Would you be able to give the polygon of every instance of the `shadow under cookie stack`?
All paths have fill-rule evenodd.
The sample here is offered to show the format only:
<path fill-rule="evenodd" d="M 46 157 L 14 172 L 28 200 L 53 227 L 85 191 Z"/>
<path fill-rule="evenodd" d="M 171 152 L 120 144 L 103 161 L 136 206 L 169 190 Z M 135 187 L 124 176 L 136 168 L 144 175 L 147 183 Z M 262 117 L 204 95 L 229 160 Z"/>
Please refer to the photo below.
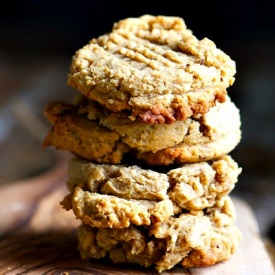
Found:
<path fill-rule="evenodd" d="M 68 195 L 60 202 L 66 210 L 72 210 L 76 218 L 82 222 L 78 230 L 78 248 L 83 259 L 109 259 L 114 263 L 130 263 L 145 267 L 154 267 L 159 273 L 178 265 L 187 268 L 208 266 L 229 259 L 238 247 L 242 234 L 235 224 L 235 209 L 230 194 L 238 180 L 241 169 L 229 154 L 241 140 L 241 124 L 239 111 L 227 93 L 227 88 L 233 84 L 236 71 L 235 63 L 209 39 L 198 40 L 186 26 L 184 20 L 178 17 L 145 15 L 138 18 L 128 18 L 115 23 L 111 32 L 91 40 L 73 56 L 67 83 L 80 92 L 73 102 L 50 102 L 45 109 L 45 116 L 53 125 L 42 144 L 71 152 L 72 156 L 68 164 Z"/>

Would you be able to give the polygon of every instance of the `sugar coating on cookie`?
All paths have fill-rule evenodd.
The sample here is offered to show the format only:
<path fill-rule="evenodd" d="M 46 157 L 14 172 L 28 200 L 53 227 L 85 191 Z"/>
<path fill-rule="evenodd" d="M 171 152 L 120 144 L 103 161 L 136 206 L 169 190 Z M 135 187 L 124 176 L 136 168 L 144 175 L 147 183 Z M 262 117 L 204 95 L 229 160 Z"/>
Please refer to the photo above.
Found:
<path fill-rule="evenodd" d="M 201 40 L 197 39 L 187 27 L 183 19 L 178 17 L 144 15 L 137 18 L 127 18 L 116 23 L 110 32 L 96 38 L 91 39 L 89 43 L 75 53 L 72 60 L 68 77 L 68 84 L 84 94 L 115 112 L 129 110 L 129 117 L 133 120 L 140 118 L 147 123 L 170 123 L 177 120 L 183 120 L 195 114 L 204 114 L 218 102 L 224 102 L 227 88 L 233 84 L 236 71 L 235 62 L 226 54 L 216 47 L 215 43 L 207 38 Z"/>
<path fill-rule="evenodd" d="M 126 228 L 96 228 L 83 223 L 80 227 L 78 232 L 79 248 L 82 259 L 99 259 L 108 257 L 115 263 L 129 263 L 138 264 L 145 267 L 154 266 L 157 271 L 160 272 L 171 269 L 178 264 L 186 268 L 209 266 L 228 259 L 234 253 L 237 248 L 241 238 L 241 233 L 238 228 L 234 225 L 235 217 L 235 208 L 230 198 L 227 196 L 217 201 L 213 207 L 202 211 L 191 211 L 170 218 L 166 221 L 157 223 L 147 226 L 137 226 L 131 225 Z"/>

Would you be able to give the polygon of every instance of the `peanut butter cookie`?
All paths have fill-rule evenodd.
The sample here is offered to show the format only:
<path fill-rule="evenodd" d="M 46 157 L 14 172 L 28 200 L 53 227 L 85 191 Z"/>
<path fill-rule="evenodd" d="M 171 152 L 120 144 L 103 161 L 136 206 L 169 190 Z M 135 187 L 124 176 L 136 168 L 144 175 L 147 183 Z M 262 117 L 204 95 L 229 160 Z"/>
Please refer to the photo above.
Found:
<path fill-rule="evenodd" d="M 170 170 L 166 173 L 157 172 L 150 169 L 144 169 L 137 166 L 132 166 L 128 167 L 103 164 L 95 164 L 75 157 L 70 160 L 68 173 L 69 177 L 67 184 L 70 193 L 62 202 L 63 206 L 68 210 L 72 209 L 76 217 L 91 226 L 96 227 L 103 227 L 120 228 L 127 227 L 131 224 L 140 225 L 148 225 L 153 223 L 167 220 L 170 217 L 185 211 L 196 211 L 211 207 L 216 204 L 218 200 L 228 195 L 233 189 L 241 171 L 236 162 L 229 156 L 224 156 L 219 159 L 207 162 L 188 164 Z"/>
<path fill-rule="evenodd" d="M 196 114 L 204 114 L 218 102 L 224 102 L 228 87 L 233 84 L 236 71 L 235 62 L 226 54 L 216 47 L 215 43 L 206 38 L 199 41 L 187 27 L 183 19 L 178 17 L 145 15 L 137 18 L 128 18 L 115 23 L 110 33 L 91 39 L 89 43 L 77 51 L 73 57 L 68 78 L 68 84 L 90 98 L 98 102 L 114 112 L 128 110 L 131 120 L 138 118 L 147 123 L 169 123 L 179 120 L 183 120 Z"/>
<path fill-rule="evenodd" d="M 131 225 L 125 228 L 96 228 L 83 223 L 80 227 L 78 232 L 79 248 L 82 259 L 93 259 L 109 258 L 115 263 L 129 263 L 138 264 L 145 267 L 154 266 L 158 272 L 171 269 L 178 264 L 186 268 L 209 266 L 227 259 L 234 253 L 237 248 L 241 238 L 241 233 L 238 228 L 234 225 L 235 217 L 235 208 L 230 198 L 227 196 L 219 200 L 214 206 L 203 211 L 191 211 L 170 217 L 168 221 L 155 223 L 148 226 L 137 226 Z"/>
<path fill-rule="evenodd" d="M 131 121 L 124 112 L 115 113 L 103 108 L 93 101 L 79 100 L 76 105 L 59 102 L 53 102 L 49 104 L 45 111 L 46 115 L 53 125 L 49 133 L 44 140 L 44 146 L 54 146 L 60 149 L 66 150 L 91 161 L 102 163 L 118 164 L 122 162 L 124 155 L 128 153 L 149 164 L 154 165 L 167 165 L 175 163 L 182 163 L 202 161 L 218 157 L 222 155 L 227 154 L 234 149 L 241 139 L 241 124 L 239 110 L 228 96 L 224 103 L 218 103 L 213 107 L 205 115 L 196 115 L 183 121 L 176 121 L 170 124 L 148 124 L 139 120 Z"/>

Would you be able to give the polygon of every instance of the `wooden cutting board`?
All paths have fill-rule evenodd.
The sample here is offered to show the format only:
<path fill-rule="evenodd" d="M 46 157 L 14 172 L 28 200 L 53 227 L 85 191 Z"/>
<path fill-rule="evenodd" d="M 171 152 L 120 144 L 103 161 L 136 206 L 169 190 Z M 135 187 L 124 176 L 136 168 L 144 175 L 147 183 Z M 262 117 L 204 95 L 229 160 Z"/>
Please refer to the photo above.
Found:
<path fill-rule="evenodd" d="M 107 261 L 84 261 L 80 259 L 77 249 L 76 228 L 78 224 L 71 211 L 68 212 L 61 208 L 59 203 L 67 192 L 65 185 L 67 179 L 66 170 L 67 158 L 61 155 L 57 162 L 57 166 L 53 170 L 38 177 L 0 186 L 0 275 L 27 274 L 53 274 L 57 275 L 88 274 L 118 274 L 122 275 L 147 274 L 159 274 L 152 268 L 143 268 L 138 266 L 114 265 Z M 250 275 L 270 275 L 275 274 L 270 258 L 260 237 L 258 227 L 253 213 L 248 205 L 240 199 L 233 198 L 237 211 L 237 224 L 243 233 L 243 238 L 237 251 L 229 260 L 210 267 L 202 268 L 184 269 L 180 267 L 176 267 L 161 274 L 182 274 L 213 275 L 218 274 L 233 275 L 237 274 Z"/>

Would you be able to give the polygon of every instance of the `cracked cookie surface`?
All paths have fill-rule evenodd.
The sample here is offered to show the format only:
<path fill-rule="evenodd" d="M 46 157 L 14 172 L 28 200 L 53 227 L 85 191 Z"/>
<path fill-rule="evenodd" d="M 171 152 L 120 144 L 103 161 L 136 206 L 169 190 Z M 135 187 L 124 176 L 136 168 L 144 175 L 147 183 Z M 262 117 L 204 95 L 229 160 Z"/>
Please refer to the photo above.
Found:
<path fill-rule="evenodd" d="M 241 123 L 239 110 L 228 96 L 224 103 L 218 103 L 208 111 L 205 115 L 197 115 L 189 118 L 184 121 L 177 121 L 170 124 L 148 124 L 139 120 L 131 121 L 125 112 L 115 113 L 108 110 L 102 107 L 93 101 L 80 100 L 75 104 L 69 104 L 61 102 L 53 102 L 49 104 L 45 110 L 45 114 L 53 126 L 44 140 L 44 146 L 54 146 L 60 149 L 69 151 L 88 160 L 100 163 L 107 163 L 118 164 L 122 162 L 124 156 L 129 154 L 151 165 L 167 165 L 175 163 L 182 163 L 203 161 L 221 156 L 227 154 L 235 148 L 241 139 Z"/>
<path fill-rule="evenodd" d="M 235 62 L 221 50 L 217 48 L 214 42 L 206 38 L 199 41 L 187 27 L 183 19 L 178 17 L 145 15 L 137 18 L 127 18 L 116 23 L 110 32 L 96 38 L 91 39 L 89 43 L 75 53 L 72 60 L 68 77 L 68 84 L 90 98 L 98 102 L 114 112 L 119 112 L 123 110 L 128 110 L 132 120 L 139 118 L 148 123 L 170 123 L 177 120 L 183 120 L 195 114 L 204 114 L 218 102 L 224 102 L 228 87 L 233 84 L 236 71 Z"/>
<path fill-rule="evenodd" d="M 227 196 L 217 201 L 213 207 L 203 211 L 191 211 L 174 217 L 170 217 L 167 221 L 157 223 L 147 226 L 137 226 L 131 225 L 126 228 L 98 228 L 83 224 L 79 228 L 78 235 L 80 255 L 84 259 L 89 259 L 94 258 L 98 259 L 108 257 L 115 263 L 129 263 L 138 264 L 145 267 L 154 266 L 158 272 L 171 269 L 176 265 L 181 265 L 186 268 L 199 267 L 212 265 L 227 259 L 234 253 L 237 248 L 241 238 L 241 233 L 238 228 L 234 225 L 235 217 L 235 208 L 230 198 Z"/>
<path fill-rule="evenodd" d="M 218 200 L 228 195 L 234 188 L 241 170 L 233 159 L 229 156 L 224 156 L 219 159 L 213 161 L 193 164 L 187 164 L 177 168 L 173 168 L 166 173 L 159 172 L 134 166 L 127 167 L 118 165 L 96 164 L 75 157 L 70 160 L 68 172 L 69 178 L 67 184 L 70 194 L 63 199 L 62 203 L 66 210 L 72 209 L 76 217 L 91 226 L 96 227 L 103 227 L 120 228 L 127 227 L 131 224 L 146 226 L 158 222 L 165 221 L 170 217 L 176 214 L 187 211 L 196 211 L 211 207 L 216 204 Z"/>

